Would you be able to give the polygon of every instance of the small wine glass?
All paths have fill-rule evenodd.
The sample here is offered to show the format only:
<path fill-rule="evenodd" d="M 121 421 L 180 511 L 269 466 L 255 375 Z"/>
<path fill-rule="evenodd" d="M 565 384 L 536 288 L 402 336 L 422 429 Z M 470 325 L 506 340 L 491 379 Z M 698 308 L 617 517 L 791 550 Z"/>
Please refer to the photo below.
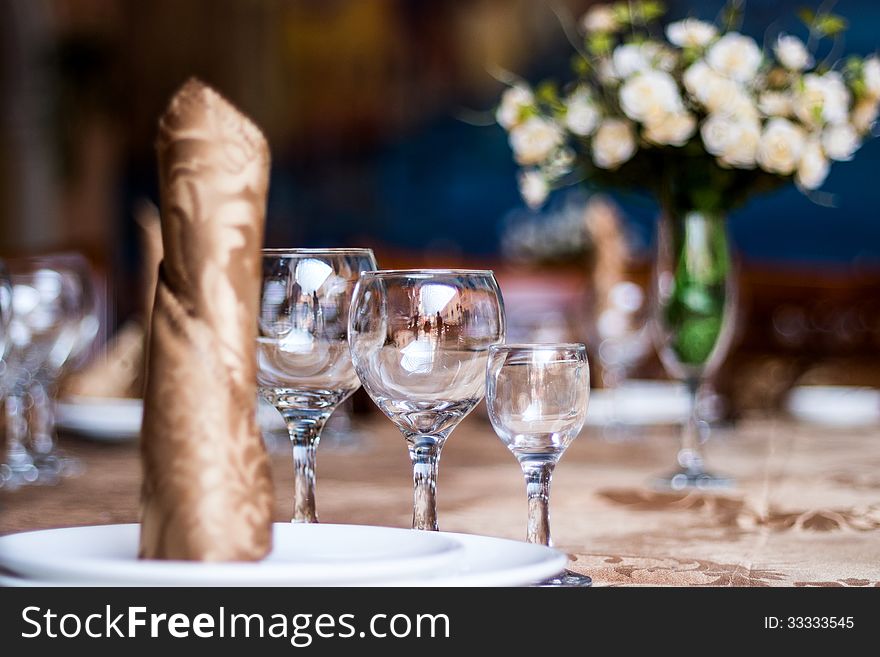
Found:
<path fill-rule="evenodd" d="M 58 451 L 55 427 L 54 403 L 57 396 L 57 382 L 66 373 L 74 370 L 83 365 L 88 358 L 100 328 L 98 305 L 95 289 L 93 272 L 86 258 L 78 252 L 64 252 L 39 256 L 32 259 L 34 265 L 58 272 L 71 307 L 71 312 L 67 313 L 60 331 L 43 365 L 33 378 L 29 392 L 32 404 L 29 444 L 35 464 L 39 471 L 41 482 L 55 483 L 60 475 L 75 475 L 83 469 L 79 460 Z"/>
<path fill-rule="evenodd" d="M 503 304 L 497 283 L 491 271 L 457 270 L 397 270 L 363 272 L 354 293 L 349 321 L 349 340 L 355 368 L 364 388 L 383 413 L 389 417 L 406 438 L 413 467 L 414 497 L 413 529 L 437 531 L 436 492 L 437 468 L 441 450 L 451 432 L 485 395 L 485 369 L 490 346 L 503 341 L 505 326 Z"/>
<path fill-rule="evenodd" d="M 515 344 L 499 345 L 491 347 L 486 377 L 486 397 L 489 416 L 495 432 L 517 459 L 525 476 L 529 508 L 527 542 L 550 546 L 549 499 L 552 474 L 563 453 L 580 432 L 585 420 L 590 388 L 589 367 L 585 345 L 578 343 L 553 343 L 549 344 Z M 540 583 L 544 586 L 589 586 L 593 583 L 590 577 L 566 570 L 559 576 Z"/>
<path fill-rule="evenodd" d="M 293 448 L 294 472 L 294 510 L 292 523 L 313 523 L 318 521 L 315 506 L 315 480 L 316 452 L 322 429 L 333 411 L 361 385 L 352 365 L 347 342 L 348 317 L 352 293 L 361 271 L 376 269 L 375 257 L 370 249 L 264 249 L 257 351 L 258 386 L 261 396 L 278 410 L 284 419 Z"/>
<path fill-rule="evenodd" d="M 656 478 L 655 488 L 669 490 L 726 488 L 733 484 L 732 478 L 705 470 L 702 446 L 708 436 L 708 423 L 700 417 L 699 397 L 704 384 L 717 370 L 726 357 L 733 337 L 737 294 L 735 272 L 729 249 L 724 216 L 691 211 L 683 216 L 669 217 L 659 223 L 654 278 L 655 294 L 652 325 L 655 344 L 663 365 L 670 376 L 686 384 L 691 399 L 690 414 L 682 428 L 681 443 L 677 456 L 677 468 L 669 474 Z"/>
<path fill-rule="evenodd" d="M 18 261 L 13 265 L 11 304 L 12 310 L 8 331 L 11 349 L 7 357 L 9 387 L 6 398 L 6 446 L 5 463 L 0 464 L 0 487 L 14 489 L 37 481 L 40 473 L 27 447 L 30 434 L 28 416 L 33 400 L 29 392 L 36 376 L 45 365 L 66 324 L 77 312 L 76 301 L 71 295 L 60 273 L 45 267 L 37 261 Z"/>

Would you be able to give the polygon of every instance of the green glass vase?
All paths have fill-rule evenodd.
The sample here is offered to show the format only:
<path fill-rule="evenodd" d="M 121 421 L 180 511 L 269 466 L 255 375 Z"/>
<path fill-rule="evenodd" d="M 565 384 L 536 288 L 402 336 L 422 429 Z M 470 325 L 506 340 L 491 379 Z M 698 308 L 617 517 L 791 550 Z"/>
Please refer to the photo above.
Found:
<path fill-rule="evenodd" d="M 734 270 L 726 227 L 726 216 L 724 212 L 666 207 L 659 222 L 654 278 L 654 335 L 658 353 L 668 374 L 686 384 L 691 397 L 691 411 L 682 429 L 682 444 L 678 454 L 676 471 L 657 480 L 658 487 L 675 489 L 724 487 L 732 483 L 729 478 L 712 474 L 705 469 L 702 448 L 708 433 L 708 424 L 700 418 L 698 400 L 702 386 L 715 372 L 726 356 L 730 343 L 736 305 L 736 290 Z"/>

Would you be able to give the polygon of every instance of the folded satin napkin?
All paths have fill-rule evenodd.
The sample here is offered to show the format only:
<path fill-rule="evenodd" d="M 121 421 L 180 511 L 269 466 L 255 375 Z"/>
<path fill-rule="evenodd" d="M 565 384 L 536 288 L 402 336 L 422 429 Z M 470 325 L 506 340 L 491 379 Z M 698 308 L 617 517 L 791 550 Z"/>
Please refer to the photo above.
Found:
<path fill-rule="evenodd" d="M 216 561 L 259 560 L 269 552 L 271 545 L 272 488 L 268 461 L 256 420 L 255 344 L 269 160 L 268 144 L 258 128 L 229 102 L 198 80 L 191 79 L 177 92 L 160 121 L 157 144 L 161 205 L 161 229 L 164 254 L 159 273 L 151 323 L 141 442 L 143 477 L 140 553 L 141 558 Z"/>

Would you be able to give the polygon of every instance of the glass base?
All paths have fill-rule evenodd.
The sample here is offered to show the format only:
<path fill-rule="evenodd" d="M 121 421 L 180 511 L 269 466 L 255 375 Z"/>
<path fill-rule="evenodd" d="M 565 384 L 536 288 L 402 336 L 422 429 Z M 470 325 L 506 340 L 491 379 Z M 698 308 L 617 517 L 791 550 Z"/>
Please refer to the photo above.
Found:
<path fill-rule="evenodd" d="M 542 581 L 533 585 L 537 587 L 592 587 L 592 579 L 588 576 L 577 573 L 569 570 L 566 570 L 556 576 Z"/>
<path fill-rule="evenodd" d="M 38 477 L 34 483 L 44 485 L 55 485 L 63 478 L 79 477 L 83 473 L 85 468 L 81 460 L 58 450 L 48 455 L 39 455 L 34 458 L 34 464 L 37 469 Z"/>
<path fill-rule="evenodd" d="M 653 482 L 654 490 L 669 491 L 694 490 L 712 490 L 727 489 L 734 486 L 736 482 L 733 478 L 704 471 L 680 470 L 669 475 L 657 478 Z"/>
<path fill-rule="evenodd" d="M 24 486 L 30 485 L 35 483 L 39 476 L 39 472 L 33 464 L 24 464 L 13 467 L 7 464 L 0 464 L 0 489 L 11 490 L 15 490 Z"/>

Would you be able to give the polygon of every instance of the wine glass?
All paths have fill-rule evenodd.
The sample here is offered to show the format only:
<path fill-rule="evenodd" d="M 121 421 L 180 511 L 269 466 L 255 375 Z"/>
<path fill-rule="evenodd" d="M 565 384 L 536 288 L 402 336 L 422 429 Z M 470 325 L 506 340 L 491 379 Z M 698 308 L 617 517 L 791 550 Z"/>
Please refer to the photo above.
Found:
<path fill-rule="evenodd" d="M 37 260 L 26 260 L 13 263 L 11 304 L 12 310 L 8 331 L 11 348 L 7 360 L 9 387 L 6 398 L 6 450 L 5 461 L 0 467 L 0 487 L 13 489 L 36 481 L 40 473 L 26 445 L 29 434 L 28 414 L 33 401 L 29 391 L 37 374 L 46 363 L 66 324 L 77 312 L 76 300 L 72 297 L 60 273 L 44 266 Z"/>
<path fill-rule="evenodd" d="M 700 417 L 699 397 L 705 381 L 715 373 L 727 354 L 732 339 L 736 304 L 736 285 L 723 216 L 691 211 L 684 216 L 669 218 L 660 222 L 658 230 L 658 249 L 654 273 L 655 299 L 653 317 L 653 335 L 659 356 L 668 374 L 685 383 L 691 398 L 690 413 L 682 428 L 681 445 L 677 455 L 677 468 L 671 473 L 654 480 L 657 488 L 678 490 L 693 488 L 702 489 L 723 488 L 732 485 L 733 479 L 705 470 L 702 446 L 708 436 L 708 423 Z"/>
<path fill-rule="evenodd" d="M 455 427 L 479 402 L 485 394 L 485 368 L 490 346 L 504 340 L 505 322 L 503 305 L 499 288 L 491 271 L 439 270 L 398 270 L 363 272 L 355 290 L 349 322 L 349 340 L 353 362 L 364 388 L 383 413 L 389 417 L 406 438 L 413 467 L 414 495 L 413 529 L 437 530 L 436 495 L 437 466 L 443 445 Z"/>
<path fill-rule="evenodd" d="M 5 399 L 9 369 L 7 362 L 8 353 L 11 343 L 9 332 L 12 310 L 12 286 L 10 277 L 4 261 L 0 258 L 0 403 Z M 4 443 L 0 441 L 0 449 Z"/>
<path fill-rule="evenodd" d="M 528 500 L 527 542 L 550 546 L 551 542 L 549 519 L 549 499 L 552 474 L 563 453 L 580 432 L 585 420 L 590 388 L 589 371 L 586 348 L 583 344 L 552 343 L 548 344 L 518 344 L 496 345 L 491 348 L 486 375 L 486 397 L 489 416 L 495 432 L 517 459 L 525 476 Z M 547 586 L 591 586 L 592 578 L 567 570 L 558 576 L 541 584 Z"/>
<path fill-rule="evenodd" d="M 29 392 L 32 404 L 29 446 L 42 479 L 50 483 L 62 474 L 75 474 L 81 467 L 78 460 L 58 453 L 55 431 L 54 400 L 57 395 L 57 382 L 62 375 L 81 366 L 87 359 L 100 327 L 97 298 L 95 292 L 92 269 L 84 256 L 76 251 L 39 256 L 32 259 L 33 264 L 58 272 L 61 276 L 66 295 L 71 305 L 71 312 L 65 316 L 62 328 L 43 365 L 34 375 Z"/>
<path fill-rule="evenodd" d="M 324 425 L 337 406 L 361 386 L 352 364 L 347 341 L 348 317 L 352 293 L 361 271 L 376 269 L 375 257 L 370 249 L 264 249 L 257 349 L 258 388 L 261 396 L 278 410 L 284 419 L 293 449 L 294 471 L 294 511 L 292 521 L 299 523 L 317 523 L 315 504 L 315 483 L 316 451 Z"/>

